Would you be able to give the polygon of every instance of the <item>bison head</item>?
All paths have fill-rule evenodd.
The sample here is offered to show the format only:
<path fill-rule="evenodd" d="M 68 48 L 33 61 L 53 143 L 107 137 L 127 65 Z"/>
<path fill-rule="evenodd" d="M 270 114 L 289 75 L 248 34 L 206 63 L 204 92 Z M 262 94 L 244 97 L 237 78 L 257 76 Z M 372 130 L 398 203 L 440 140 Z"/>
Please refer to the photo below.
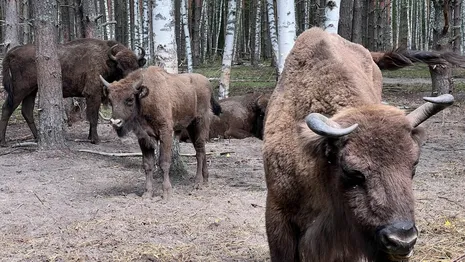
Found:
<path fill-rule="evenodd" d="M 304 143 L 304 148 L 321 160 L 317 165 L 324 170 L 320 178 L 328 189 L 327 194 L 339 217 L 344 220 L 343 224 L 353 228 L 352 232 L 361 232 L 359 238 L 362 246 L 369 246 L 365 252 L 370 261 L 404 261 L 410 257 L 417 239 L 418 231 L 415 225 L 412 181 L 420 154 L 420 147 L 425 138 L 425 133 L 419 125 L 428 118 L 453 103 L 453 98 L 450 94 L 434 98 L 425 98 L 428 102 L 406 116 L 403 111 L 394 107 L 383 105 L 372 105 L 359 108 L 350 108 L 342 111 L 329 119 L 315 112 L 306 117 L 307 125 L 313 133 L 304 127 L 301 134 Z"/>
<path fill-rule="evenodd" d="M 140 99 L 148 95 L 148 91 L 147 87 L 143 85 L 143 77 L 142 72 L 136 71 L 119 81 L 109 84 L 101 75 L 100 78 L 104 86 L 104 93 L 107 97 L 112 108 L 112 116 L 110 120 L 113 127 L 119 136 L 121 137 L 125 135 L 137 125 L 138 125 L 137 118 L 140 108 Z"/>
<path fill-rule="evenodd" d="M 145 51 L 142 47 L 138 46 L 141 51 L 141 53 L 138 57 L 130 50 L 126 48 L 122 48 L 117 52 L 114 51 L 120 44 L 116 44 L 111 47 L 108 51 L 108 56 L 110 60 L 116 63 L 116 69 L 121 77 L 127 76 L 131 72 L 136 70 L 139 68 L 144 66 L 146 62 L 145 55 Z"/>

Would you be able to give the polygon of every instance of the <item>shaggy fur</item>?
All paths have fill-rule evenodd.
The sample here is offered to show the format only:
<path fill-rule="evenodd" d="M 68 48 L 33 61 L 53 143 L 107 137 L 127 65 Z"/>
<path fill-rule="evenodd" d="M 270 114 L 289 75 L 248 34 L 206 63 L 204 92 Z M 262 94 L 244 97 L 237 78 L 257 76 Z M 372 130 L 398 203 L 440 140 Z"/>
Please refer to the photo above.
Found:
<path fill-rule="evenodd" d="M 78 39 L 59 46 L 58 50 L 62 73 L 63 91 L 63 97 L 85 97 L 87 104 L 86 114 L 90 123 L 89 138 L 92 143 L 99 143 L 98 133 L 97 135 L 98 113 L 102 96 L 102 85 L 99 79 L 99 74 L 111 81 L 120 79 L 145 64 L 145 58 L 136 56 L 133 52 L 117 42 L 85 38 L 87 39 Z M 34 103 L 37 92 L 37 74 L 35 62 L 35 49 L 33 44 L 23 46 L 18 46 L 8 52 L 3 61 L 3 85 L 7 94 L 7 102 L 3 104 L 0 125 L 0 145 L 5 145 L 5 134 L 9 118 L 15 109 L 22 103 L 22 114 L 37 140 L 37 130 L 34 122 L 33 113 Z M 112 51 L 116 61 L 111 59 L 108 54 L 110 47 L 117 45 Z"/>
<path fill-rule="evenodd" d="M 224 138 L 232 138 L 241 139 L 254 136 L 262 140 L 263 130 L 263 125 L 266 109 L 270 94 L 255 92 L 254 92 L 243 95 L 230 97 L 219 101 L 222 109 L 222 114 L 218 116 L 214 116 L 211 122 L 209 136 L 210 139 L 219 137 Z M 183 131 L 180 136 L 180 141 L 186 141 L 188 137 L 187 131 Z"/>
<path fill-rule="evenodd" d="M 268 104 L 265 126 L 263 152 L 266 180 L 268 191 L 266 203 L 266 227 L 272 262 L 301 261 L 324 262 L 357 261 L 390 261 L 395 258 L 380 246 L 379 230 L 398 221 L 414 222 L 414 202 L 412 188 L 412 175 L 419 157 L 420 146 L 425 136 L 421 128 L 414 128 L 401 110 L 381 104 L 382 76 L 369 51 L 360 45 L 349 42 L 335 34 L 329 34 L 318 28 L 313 28 L 300 35 L 286 60 L 284 70 Z M 326 138 L 313 133 L 304 123 L 304 117 L 313 112 L 328 115 L 343 128 L 358 123 L 358 128 L 349 135 L 339 138 Z"/>
<path fill-rule="evenodd" d="M 208 135 L 212 110 L 211 103 L 215 104 L 217 114 L 222 108 L 211 99 L 212 94 L 210 84 L 207 78 L 199 74 L 170 74 L 158 67 L 152 66 L 146 69 L 142 69 L 132 73 L 120 81 L 112 83 L 108 90 L 108 97 L 112 107 L 112 119 L 113 125 L 119 136 L 123 136 L 133 130 L 138 139 L 143 156 L 143 165 L 146 176 L 146 191 L 143 197 L 153 197 L 153 176 L 156 141 L 160 141 L 159 166 L 164 178 L 163 185 L 163 196 L 167 200 L 171 194 L 172 188 L 169 178 L 173 132 L 177 133 L 186 128 L 195 149 L 197 161 L 196 187 L 208 182 L 208 173 L 206 159 L 205 145 Z M 115 121 L 119 121 L 119 125 L 115 125 Z"/>

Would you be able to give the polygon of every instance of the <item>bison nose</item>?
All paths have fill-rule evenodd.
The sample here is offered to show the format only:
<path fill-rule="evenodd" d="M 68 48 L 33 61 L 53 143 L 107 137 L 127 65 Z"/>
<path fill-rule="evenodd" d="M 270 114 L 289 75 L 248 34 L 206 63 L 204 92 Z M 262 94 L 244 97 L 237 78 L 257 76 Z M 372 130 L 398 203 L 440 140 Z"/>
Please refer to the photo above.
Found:
<path fill-rule="evenodd" d="M 115 119 L 111 118 L 110 121 L 113 126 L 119 128 L 123 125 L 123 121 L 120 119 Z"/>
<path fill-rule="evenodd" d="M 381 244 L 383 247 L 389 254 L 397 256 L 403 256 L 407 257 L 411 255 L 412 251 L 417 239 L 418 231 L 413 222 L 398 222 L 391 225 L 385 227 L 379 231 L 379 236 Z"/>

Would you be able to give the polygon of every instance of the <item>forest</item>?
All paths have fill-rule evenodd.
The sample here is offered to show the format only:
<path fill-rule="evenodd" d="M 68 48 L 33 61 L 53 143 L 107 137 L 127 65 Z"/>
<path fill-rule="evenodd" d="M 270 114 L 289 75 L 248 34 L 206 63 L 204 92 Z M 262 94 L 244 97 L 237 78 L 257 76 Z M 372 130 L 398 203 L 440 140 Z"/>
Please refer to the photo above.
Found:
<path fill-rule="evenodd" d="M 12 111 L 8 111 L 7 85 L 0 87 L 0 104 L 3 108 L 0 129 L 0 258 L 9 261 L 271 261 L 266 227 L 267 186 L 264 167 L 262 136 L 254 133 L 240 138 L 217 136 L 208 140 L 205 146 L 206 164 L 210 174 L 209 185 L 197 188 L 196 168 L 199 164 L 197 148 L 183 141 L 173 140 L 173 156 L 169 173 L 173 190 L 169 202 L 165 194 L 165 178 L 160 174 L 153 176 L 155 190 L 152 198 L 145 198 L 147 167 L 137 135 L 132 133 L 123 138 L 119 137 L 110 118 L 112 107 L 99 99 L 92 102 L 84 92 L 75 97 L 64 93 L 66 81 L 74 71 L 61 72 L 58 60 L 63 46 L 77 39 L 115 40 L 128 48 L 140 67 L 160 66 L 171 74 L 195 72 L 204 75 L 212 84 L 214 96 L 222 106 L 231 101 L 249 96 L 270 97 L 284 68 L 285 61 L 297 38 L 309 28 L 318 27 L 337 34 L 374 52 L 430 51 L 450 55 L 464 55 L 465 1 L 458 0 L 42 0 L 0 0 L 0 62 L 17 47 L 34 44 L 38 92 L 25 97 Z M 465 64 L 456 63 L 435 65 L 414 61 L 414 65 L 397 70 L 382 70 L 382 103 L 410 113 L 424 104 L 423 97 L 451 94 L 456 98 L 454 104 L 423 123 L 426 133 L 412 185 L 415 202 L 414 215 L 418 238 L 410 258 L 402 261 L 423 262 L 465 262 L 464 152 L 465 130 Z M 113 44 L 103 55 L 105 59 L 118 60 Z M 100 82 L 99 77 L 81 82 L 97 83 L 98 92 L 110 82 Z M 3 71 L 0 78 L 15 78 L 12 71 Z M 263 121 L 266 109 L 260 108 L 257 119 Z M 76 53 L 83 56 L 96 53 L 74 49 Z M 94 117 L 85 111 L 97 105 Z M 153 169 L 160 173 L 160 164 Z M 34 120 L 38 125 L 34 135 Z"/>

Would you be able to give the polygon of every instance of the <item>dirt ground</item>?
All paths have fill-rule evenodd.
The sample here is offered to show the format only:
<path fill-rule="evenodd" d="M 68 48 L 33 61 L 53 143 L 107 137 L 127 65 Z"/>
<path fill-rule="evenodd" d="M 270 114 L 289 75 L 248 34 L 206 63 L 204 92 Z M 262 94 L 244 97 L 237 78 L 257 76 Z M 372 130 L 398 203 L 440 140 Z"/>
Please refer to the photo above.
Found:
<path fill-rule="evenodd" d="M 71 150 L 62 154 L 38 152 L 35 147 L 12 147 L 18 142 L 31 138 L 29 129 L 22 123 L 10 125 L 7 132 L 9 147 L 0 149 L 0 261 L 265 261 L 269 260 L 264 223 L 264 211 L 266 191 L 261 153 L 262 141 L 253 139 L 213 141 L 207 145 L 210 178 L 210 186 L 199 190 L 193 190 L 193 178 L 195 170 L 195 157 L 183 156 L 190 175 L 171 178 L 175 193 L 168 203 L 161 199 L 161 179 L 156 180 L 160 189 L 156 198 L 147 201 L 140 197 L 143 191 L 145 178 L 142 170 L 140 157 L 114 157 L 78 152 L 78 148 L 109 152 L 140 152 L 133 136 L 120 140 L 106 122 L 99 125 L 99 133 L 103 141 L 98 146 L 83 141 L 86 137 L 88 126 L 85 122 L 73 125 L 67 132 L 67 141 Z M 465 134 L 464 93 L 459 93 L 453 107 L 425 122 L 429 134 L 414 181 L 417 221 L 420 233 L 413 261 L 465 261 L 456 259 L 465 254 Z M 386 90 L 384 97 L 387 102 L 410 110 L 422 103 L 421 97 L 428 93 L 407 91 L 401 88 L 391 88 Z M 195 153 L 191 144 L 181 144 L 181 154 Z M 223 152 L 232 152 L 222 156 Z"/>

